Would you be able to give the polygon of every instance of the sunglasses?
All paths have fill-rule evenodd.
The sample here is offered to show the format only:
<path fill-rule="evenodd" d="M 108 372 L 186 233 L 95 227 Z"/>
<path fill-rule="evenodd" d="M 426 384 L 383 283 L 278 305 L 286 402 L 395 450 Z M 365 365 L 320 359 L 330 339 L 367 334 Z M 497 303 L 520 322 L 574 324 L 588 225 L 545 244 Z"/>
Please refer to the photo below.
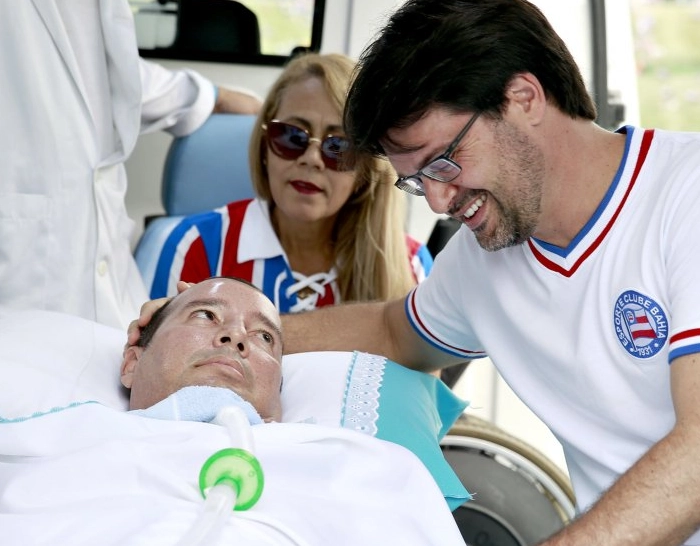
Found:
<path fill-rule="evenodd" d="M 272 120 L 262 125 L 268 143 L 272 152 L 278 157 L 288 160 L 295 160 L 305 153 L 311 142 L 319 142 L 322 161 L 327 168 L 337 171 L 350 171 L 353 167 L 343 160 L 343 154 L 349 149 L 350 143 L 346 137 L 337 135 L 328 135 L 321 139 L 311 137 L 309 132 L 303 128 L 277 120 Z"/>

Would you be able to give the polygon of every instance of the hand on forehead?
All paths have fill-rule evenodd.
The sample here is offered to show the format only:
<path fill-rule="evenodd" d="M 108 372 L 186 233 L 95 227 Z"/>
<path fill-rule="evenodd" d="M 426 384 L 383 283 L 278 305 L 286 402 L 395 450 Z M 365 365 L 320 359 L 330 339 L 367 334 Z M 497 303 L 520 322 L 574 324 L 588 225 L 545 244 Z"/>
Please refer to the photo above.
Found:
<path fill-rule="evenodd" d="M 185 305 L 190 305 L 194 302 L 202 302 L 217 305 L 235 311 L 243 312 L 250 307 L 256 308 L 277 324 L 280 324 L 279 313 L 267 296 L 256 287 L 247 281 L 229 277 L 213 277 L 195 284 L 193 284 L 175 297 L 171 305 L 178 307 Z"/>

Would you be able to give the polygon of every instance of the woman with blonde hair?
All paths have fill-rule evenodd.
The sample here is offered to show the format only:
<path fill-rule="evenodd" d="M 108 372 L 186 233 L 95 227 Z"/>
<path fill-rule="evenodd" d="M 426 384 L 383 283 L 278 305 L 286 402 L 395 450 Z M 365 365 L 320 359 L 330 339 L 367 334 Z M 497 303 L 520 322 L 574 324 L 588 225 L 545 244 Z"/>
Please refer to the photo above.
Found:
<path fill-rule="evenodd" d="M 177 281 L 198 282 L 215 275 L 233 276 L 249 280 L 267 294 L 281 312 L 295 312 L 347 301 L 385 300 L 402 296 L 429 272 L 432 260 L 427 248 L 404 233 L 405 199 L 392 187 L 395 174 L 386 159 L 358 155 L 350 165 L 347 140 L 342 130 L 342 114 L 355 63 L 345 55 L 307 53 L 292 59 L 275 82 L 263 104 L 250 140 L 249 157 L 254 189 L 258 198 L 230 203 L 213 211 L 187 217 L 171 234 L 162 250 L 151 290 L 151 298 L 175 295 Z"/>

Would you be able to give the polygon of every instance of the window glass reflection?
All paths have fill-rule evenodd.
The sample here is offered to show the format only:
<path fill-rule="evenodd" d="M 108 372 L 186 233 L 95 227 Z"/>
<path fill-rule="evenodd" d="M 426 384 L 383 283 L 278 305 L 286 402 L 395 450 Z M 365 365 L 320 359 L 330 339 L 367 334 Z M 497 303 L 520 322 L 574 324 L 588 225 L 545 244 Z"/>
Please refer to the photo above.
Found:
<path fill-rule="evenodd" d="M 259 63 L 264 64 L 281 64 L 294 51 L 300 49 L 318 50 L 320 43 L 320 35 L 324 4 L 323 0 L 129 0 L 134 14 L 139 50 L 144 57 Z"/>

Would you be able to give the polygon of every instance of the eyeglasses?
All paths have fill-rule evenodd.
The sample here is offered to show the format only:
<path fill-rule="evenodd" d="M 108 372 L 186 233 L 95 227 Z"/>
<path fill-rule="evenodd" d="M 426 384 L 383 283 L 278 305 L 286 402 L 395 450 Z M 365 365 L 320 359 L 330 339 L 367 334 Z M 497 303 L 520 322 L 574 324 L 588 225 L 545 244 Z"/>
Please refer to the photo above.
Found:
<path fill-rule="evenodd" d="M 351 170 L 352 166 L 343 161 L 343 155 L 349 148 L 350 144 L 347 138 L 337 135 L 328 135 L 321 139 L 311 137 L 306 129 L 277 120 L 272 120 L 262 126 L 271 149 L 274 154 L 281 158 L 288 160 L 295 160 L 305 153 L 311 142 L 319 142 L 322 161 L 327 168 L 337 171 Z"/>
<path fill-rule="evenodd" d="M 468 121 L 464 127 L 448 147 L 443 154 L 431 161 L 416 173 L 412 175 L 399 178 L 395 183 L 396 187 L 415 196 L 425 196 L 425 191 L 424 186 L 421 176 L 425 176 L 436 181 L 446 183 L 452 181 L 460 174 L 462 169 L 460 165 L 450 158 L 456 148 L 480 114 L 482 112 L 476 112 Z"/>

